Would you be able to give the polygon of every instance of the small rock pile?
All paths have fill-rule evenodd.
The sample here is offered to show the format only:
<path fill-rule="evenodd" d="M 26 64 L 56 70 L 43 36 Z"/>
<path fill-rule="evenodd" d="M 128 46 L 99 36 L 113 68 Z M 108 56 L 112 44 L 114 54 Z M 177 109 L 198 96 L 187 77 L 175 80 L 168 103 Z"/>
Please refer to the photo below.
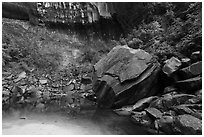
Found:
<path fill-rule="evenodd" d="M 193 134 L 202 134 L 202 67 L 201 52 L 192 53 L 191 59 L 188 58 L 180 59 L 173 57 L 167 60 L 162 68 L 162 72 L 172 81 L 166 88 L 165 86 L 163 93 L 159 96 L 152 96 L 142 99 L 138 101 L 133 105 L 125 106 L 121 108 L 114 110 L 117 114 L 122 115 L 130 116 L 132 121 L 136 123 L 151 129 L 152 133 L 159 134 L 186 134 L 184 135 Z"/>
<path fill-rule="evenodd" d="M 62 70 L 57 72 L 51 73 L 41 72 L 33 68 L 27 69 L 31 71 L 25 71 L 21 69 L 15 69 L 11 68 L 6 70 L 8 71 L 3 71 L 2 76 L 2 84 L 3 88 L 2 99 L 3 110 L 18 109 L 25 107 L 29 107 L 30 108 L 39 110 L 48 111 L 53 108 L 53 105 L 56 105 L 56 108 L 68 111 L 71 108 L 79 108 L 84 98 L 89 95 L 93 94 L 91 87 L 92 87 L 90 83 L 91 79 L 85 74 L 81 74 L 76 76 L 72 76 L 72 73 L 65 71 L 67 70 Z"/>

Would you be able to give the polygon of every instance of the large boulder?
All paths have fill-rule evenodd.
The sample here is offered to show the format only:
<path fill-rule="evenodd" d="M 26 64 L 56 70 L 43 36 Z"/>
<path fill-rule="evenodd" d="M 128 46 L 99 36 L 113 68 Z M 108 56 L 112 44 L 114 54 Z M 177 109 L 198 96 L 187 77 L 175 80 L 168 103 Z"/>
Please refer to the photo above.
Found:
<path fill-rule="evenodd" d="M 186 135 L 195 134 L 202 134 L 202 120 L 199 119 L 193 116 L 185 114 L 186 115 L 181 115 L 177 116 L 176 120 L 175 121 L 175 126 L 179 129 L 181 133 Z"/>
<path fill-rule="evenodd" d="M 94 65 L 95 72 L 93 76 L 93 90 L 96 94 L 99 106 L 108 108 L 114 106 L 121 106 L 125 105 L 132 104 L 145 97 L 148 97 L 154 95 L 158 92 L 158 73 L 160 70 L 160 64 L 149 54 L 143 50 L 139 49 L 133 49 L 126 46 L 117 46 L 112 49 L 107 55 L 107 56 L 103 58 L 98 62 Z"/>

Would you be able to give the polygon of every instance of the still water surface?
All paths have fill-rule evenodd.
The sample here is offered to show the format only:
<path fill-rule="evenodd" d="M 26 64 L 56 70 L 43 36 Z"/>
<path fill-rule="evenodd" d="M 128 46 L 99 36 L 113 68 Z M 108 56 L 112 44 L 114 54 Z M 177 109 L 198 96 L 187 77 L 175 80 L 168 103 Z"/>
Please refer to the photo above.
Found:
<path fill-rule="evenodd" d="M 2 117 L 2 131 L 4 135 L 20 135 L 18 134 L 25 135 L 71 135 L 69 134 L 76 135 L 113 135 L 144 134 L 149 134 L 145 129 L 137 125 L 132 123 L 128 117 L 119 116 L 110 110 L 104 110 L 94 107 L 92 108 L 84 109 L 80 111 L 80 113 L 74 116 L 67 115 L 66 113 L 58 111 L 48 112 L 36 112 L 22 111 L 18 110 L 11 113 L 3 113 Z"/>

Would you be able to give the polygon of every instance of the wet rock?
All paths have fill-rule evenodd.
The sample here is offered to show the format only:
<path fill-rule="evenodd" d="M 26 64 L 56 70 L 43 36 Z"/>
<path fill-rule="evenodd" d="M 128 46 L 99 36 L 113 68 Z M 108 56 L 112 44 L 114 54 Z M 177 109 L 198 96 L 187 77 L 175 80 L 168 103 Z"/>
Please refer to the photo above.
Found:
<path fill-rule="evenodd" d="M 193 116 L 189 115 L 180 115 L 178 116 L 177 116 L 175 121 L 175 125 L 179 130 L 180 128 L 180 132 L 185 135 L 196 134 L 194 135 L 200 134 L 198 135 L 202 134 L 202 120 L 199 119 Z"/>
<path fill-rule="evenodd" d="M 156 121 L 158 125 L 158 129 L 166 133 L 167 134 L 177 134 L 177 133 L 174 127 L 175 118 L 172 116 L 162 116 L 161 118 L 155 121 L 155 123 Z"/>
<path fill-rule="evenodd" d="M 169 110 L 165 112 L 162 114 L 165 116 L 176 116 L 176 112 L 172 110 Z"/>
<path fill-rule="evenodd" d="M 10 80 L 12 79 L 13 75 L 12 73 L 11 75 L 10 75 L 6 77 L 5 78 L 5 79 Z"/>
<path fill-rule="evenodd" d="M 195 51 L 197 52 L 193 52 L 191 55 L 191 57 L 190 57 L 193 62 L 200 61 L 202 60 L 202 53 L 199 51 Z"/>
<path fill-rule="evenodd" d="M 133 109 L 132 107 L 133 111 L 141 111 L 148 107 L 151 102 L 152 101 L 158 98 L 157 96 L 150 96 L 152 97 L 144 98 L 142 99 L 137 102 L 136 103 L 133 107 Z"/>
<path fill-rule="evenodd" d="M 149 107 L 150 108 L 146 108 L 145 110 L 149 116 L 153 118 L 154 119 L 158 119 L 162 117 L 163 113 L 160 111 L 158 109 Z"/>
<path fill-rule="evenodd" d="M 154 128 L 153 120 L 149 117 L 145 111 L 141 111 L 143 112 L 134 112 L 134 115 L 131 116 L 131 120 L 135 123 L 149 128 Z"/>
<path fill-rule="evenodd" d="M 185 104 L 202 104 L 202 96 L 198 96 L 194 97 L 186 101 Z"/>
<path fill-rule="evenodd" d="M 199 76 L 197 77 L 185 80 L 179 81 L 176 82 L 175 85 L 178 89 L 183 90 L 187 93 L 191 93 L 191 94 L 198 90 L 202 88 L 202 77 Z"/>
<path fill-rule="evenodd" d="M 192 109 L 197 110 L 202 110 L 202 104 L 186 104 L 184 105 Z"/>
<path fill-rule="evenodd" d="M 153 57 L 149 54 L 143 50 L 139 49 L 135 50 L 130 48 L 126 46 L 117 46 L 110 51 L 107 56 L 103 58 L 94 66 L 95 70 L 93 77 L 93 90 L 96 94 L 98 101 L 98 105 L 99 103 L 103 107 L 121 106 L 135 103 L 137 101 L 142 98 L 154 95 L 159 91 L 155 89 L 159 86 L 156 84 L 158 81 L 158 73 L 160 69 L 160 65 L 157 61 L 153 61 Z"/>
<path fill-rule="evenodd" d="M 184 79 L 182 80 L 192 78 L 202 74 L 202 61 L 198 62 L 197 62 L 191 65 L 180 70 L 179 70 L 177 74 L 179 75 L 180 79 Z"/>
<path fill-rule="evenodd" d="M 201 115 L 198 113 L 189 108 L 189 106 L 184 104 L 182 105 L 180 105 L 172 107 L 172 109 L 178 114 L 176 115 L 181 115 L 188 114 L 200 119 L 202 119 L 202 115 Z"/>
<path fill-rule="evenodd" d="M 169 110 L 172 106 L 179 105 L 185 103 L 185 101 L 186 101 L 191 98 L 195 97 L 194 95 L 184 94 L 177 94 L 173 95 L 169 94 L 167 94 L 162 97 L 157 99 L 151 103 L 149 107 L 151 107 L 159 109 L 161 111 L 165 111 Z"/>
<path fill-rule="evenodd" d="M 162 69 L 164 73 L 168 76 L 171 76 L 171 74 L 177 71 L 181 66 L 182 65 L 180 60 L 174 57 L 171 58 L 165 61 L 165 64 Z"/>
<path fill-rule="evenodd" d="M 114 112 L 121 116 L 128 116 L 132 114 L 132 107 L 123 107 L 119 109 L 115 109 Z"/>

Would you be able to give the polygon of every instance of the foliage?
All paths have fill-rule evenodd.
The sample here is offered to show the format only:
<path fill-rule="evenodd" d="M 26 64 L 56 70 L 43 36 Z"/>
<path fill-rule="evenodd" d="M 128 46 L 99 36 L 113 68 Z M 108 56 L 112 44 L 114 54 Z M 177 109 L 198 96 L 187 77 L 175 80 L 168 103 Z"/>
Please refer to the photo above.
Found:
<path fill-rule="evenodd" d="M 189 57 L 193 51 L 201 51 L 202 39 L 202 28 L 201 7 L 201 3 L 189 3 L 185 4 L 183 9 L 178 9 L 178 3 L 151 3 L 155 6 L 151 13 L 152 13 L 153 17 L 153 21 L 146 23 L 144 22 L 137 27 L 136 27 L 130 32 L 126 38 L 121 39 L 121 43 L 126 44 L 133 48 L 141 48 L 151 53 L 159 56 L 161 61 L 165 59 L 163 58 L 168 58 L 174 55 L 175 56 L 181 57 L 185 56 Z M 140 45 L 136 44 L 133 47 L 130 43 L 136 39 L 140 41 Z M 139 42 L 134 42 L 137 43 Z"/>

